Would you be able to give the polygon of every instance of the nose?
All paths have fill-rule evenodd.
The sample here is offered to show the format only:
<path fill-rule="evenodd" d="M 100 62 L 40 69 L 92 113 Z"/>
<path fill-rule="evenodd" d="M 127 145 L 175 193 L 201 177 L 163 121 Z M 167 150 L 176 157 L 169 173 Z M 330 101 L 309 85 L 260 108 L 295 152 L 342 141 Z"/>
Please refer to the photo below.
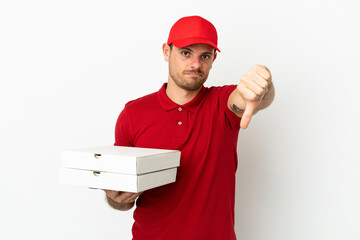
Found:
<path fill-rule="evenodd" d="M 199 58 L 195 57 L 194 56 L 191 60 L 191 64 L 190 65 L 191 69 L 197 69 L 201 68 L 201 62 Z"/>

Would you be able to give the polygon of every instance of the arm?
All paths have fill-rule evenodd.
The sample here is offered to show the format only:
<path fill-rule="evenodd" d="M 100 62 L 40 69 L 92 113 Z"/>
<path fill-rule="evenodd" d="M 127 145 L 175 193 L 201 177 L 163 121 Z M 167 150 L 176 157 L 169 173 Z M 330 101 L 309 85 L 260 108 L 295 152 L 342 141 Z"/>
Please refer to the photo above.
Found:
<path fill-rule="evenodd" d="M 118 117 L 115 128 L 115 141 L 114 146 L 121 146 L 134 147 L 132 142 L 132 138 L 133 134 L 130 130 L 132 129 L 130 124 L 132 122 L 130 121 L 126 106 L 125 107 Z M 141 193 L 135 193 L 116 191 L 102 189 L 106 192 L 106 199 L 108 203 L 112 208 L 123 211 L 127 211 L 133 207 L 136 199 Z"/>
<path fill-rule="evenodd" d="M 108 190 L 104 190 L 106 194 L 106 198 L 108 203 L 112 208 L 123 211 L 126 211 L 132 208 L 137 197 L 141 195 L 142 192 L 138 193 L 123 192 L 117 191 Z"/>
<path fill-rule="evenodd" d="M 246 129 L 250 121 L 252 116 L 258 112 L 258 111 L 267 107 L 271 104 L 275 96 L 275 92 L 270 71 L 264 66 L 259 65 L 255 65 L 252 69 L 241 78 L 240 82 L 235 90 L 231 94 L 228 100 L 228 108 L 239 117 L 242 118 L 241 123 L 241 128 Z"/>

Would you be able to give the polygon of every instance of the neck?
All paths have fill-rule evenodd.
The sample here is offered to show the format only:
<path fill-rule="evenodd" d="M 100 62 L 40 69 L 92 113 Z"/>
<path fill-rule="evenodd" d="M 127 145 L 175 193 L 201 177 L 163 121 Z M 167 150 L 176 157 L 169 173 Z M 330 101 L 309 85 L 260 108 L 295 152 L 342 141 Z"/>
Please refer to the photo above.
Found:
<path fill-rule="evenodd" d="M 167 86 L 166 91 L 167 96 L 175 103 L 181 105 L 183 105 L 189 102 L 195 98 L 197 94 L 201 91 L 202 88 L 201 87 L 198 89 L 193 91 L 189 91 L 181 88 L 174 83 L 174 82 L 169 79 Z"/>

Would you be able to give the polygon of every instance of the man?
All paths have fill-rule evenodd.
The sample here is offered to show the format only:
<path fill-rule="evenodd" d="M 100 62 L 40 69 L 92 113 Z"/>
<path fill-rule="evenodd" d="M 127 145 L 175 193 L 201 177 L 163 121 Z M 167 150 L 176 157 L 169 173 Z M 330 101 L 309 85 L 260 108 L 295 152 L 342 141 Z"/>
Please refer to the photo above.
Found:
<path fill-rule="evenodd" d="M 157 92 L 129 102 L 119 116 L 115 131 L 115 145 L 122 146 L 145 147 L 165 149 L 176 149 L 181 151 L 181 160 L 176 182 L 140 193 L 130 193 L 105 190 L 108 202 L 113 207 L 120 210 L 127 210 L 133 207 L 135 200 L 137 206 L 134 212 L 133 240 L 193 240 L 231 240 L 236 239 L 234 227 L 235 176 L 237 165 L 237 140 L 240 127 L 245 129 L 256 112 L 270 105 L 274 97 L 274 90 L 269 70 L 264 66 L 256 65 L 242 77 L 238 85 L 206 88 L 202 85 L 206 80 L 219 50 L 217 46 L 217 33 L 215 27 L 207 20 L 198 16 L 183 17 L 175 23 L 171 29 L 167 43 L 163 44 L 164 59 L 169 63 L 169 71 L 168 82 Z"/>

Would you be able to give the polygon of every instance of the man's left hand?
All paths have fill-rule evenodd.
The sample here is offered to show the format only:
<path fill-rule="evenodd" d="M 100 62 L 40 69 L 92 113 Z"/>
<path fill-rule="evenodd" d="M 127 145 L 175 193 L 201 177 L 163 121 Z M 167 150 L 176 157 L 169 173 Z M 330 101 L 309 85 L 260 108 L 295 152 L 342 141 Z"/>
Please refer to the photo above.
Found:
<path fill-rule="evenodd" d="M 251 68 L 251 70 L 241 77 L 240 83 L 237 85 L 237 89 L 244 101 L 245 105 L 244 113 L 243 113 L 240 126 L 242 129 L 246 129 L 249 124 L 253 114 L 257 112 L 257 108 L 262 101 L 265 95 L 268 91 L 268 89 L 272 81 L 272 77 L 269 69 L 265 66 L 260 65 L 256 65 Z"/>

